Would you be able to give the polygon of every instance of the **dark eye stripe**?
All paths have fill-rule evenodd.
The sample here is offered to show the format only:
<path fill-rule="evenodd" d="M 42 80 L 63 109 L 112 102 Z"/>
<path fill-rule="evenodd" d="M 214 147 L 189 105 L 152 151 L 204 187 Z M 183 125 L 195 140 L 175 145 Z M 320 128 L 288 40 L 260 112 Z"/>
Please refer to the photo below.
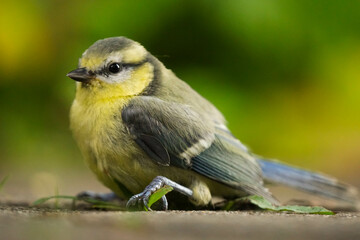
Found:
<path fill-rule="evenodd" d="M 137 63 L 117 63 L 120 64 L 122 67 L 122 69 L 131 68 L 136 68 L 141 66 L 145 63 L 150 61 L 148 60 L 150 59 L 146 58 L 145 59 Z M 108 75 L 114 74 L 109 71 L 109 64 L 105 66 L 102 69 L 95 72 L 96 74 L 101 75 L 108 77 L 110 76 Z M 112 62 L 110 65 L 113 64 Z"/>
<path fill-rule="evenodd" d="M 144 63 L 148 62 L 148 60 L 146 57 L 145 59 L 137 63 L 123 63 L 121 64 L 125 67 L 138 67 L 144 64 Z"/>

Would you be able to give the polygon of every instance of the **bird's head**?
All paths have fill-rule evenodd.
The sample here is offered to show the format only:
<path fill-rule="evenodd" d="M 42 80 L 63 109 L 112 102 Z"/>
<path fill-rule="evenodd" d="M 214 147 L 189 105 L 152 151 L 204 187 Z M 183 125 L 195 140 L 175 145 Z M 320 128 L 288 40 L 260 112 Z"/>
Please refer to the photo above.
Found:
<path fill-rule="evenodd" d="M 119 97 L 124 97 L 137 95 L 145 91 L 151 84 L 154 78 L 156 59 L 141 45 L 134 41 L 124 37 L 114 37 L 100 40 L 96 42 L 85 51 L 79 61 L 79 67 L 66 75 L 77 82 L 77 94 L 87 98 L 103 99 L 104 100 Z"/>

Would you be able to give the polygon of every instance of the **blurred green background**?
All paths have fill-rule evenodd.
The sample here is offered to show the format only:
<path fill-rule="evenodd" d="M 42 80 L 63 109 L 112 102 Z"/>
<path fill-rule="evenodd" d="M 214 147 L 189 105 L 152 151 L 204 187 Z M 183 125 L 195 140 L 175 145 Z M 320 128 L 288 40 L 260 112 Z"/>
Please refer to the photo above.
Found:
<path fill-rule="evenodd" d="M 85 165 L 69 130 L 68 112 L 74 95 L 74 82 L 64 75 L 74 69 L 82 52 L 98 39 L 114 36 L 126 36 L 140 42 L 181 78 L 216 105 L 225 114 L 232 132 L 257 154 L 331 174 L 348 182 L 359 186 L 360 148 L 360 1 L 317 0 L 227 1 L 180 1 L 154 0 L 150 1 L 94 0 L 90 1 L 50 0 L 2 1 L 0 11 L 0 178 L 9 174 L 9 180 L 4 190 L 5 195 L 38 197 L 56 192 L 72 194 L 84 189 L 102 189 Z"/>

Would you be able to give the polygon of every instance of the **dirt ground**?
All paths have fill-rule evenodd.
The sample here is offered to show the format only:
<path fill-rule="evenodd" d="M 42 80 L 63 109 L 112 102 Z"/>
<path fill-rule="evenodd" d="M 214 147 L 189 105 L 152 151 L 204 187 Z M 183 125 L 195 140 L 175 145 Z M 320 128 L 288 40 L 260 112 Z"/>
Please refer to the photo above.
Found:
<path fill-rule="evenodd" d="M 231 212 L 217 211 L 178 211 L 156 212 L 126 212 L 82 211 L 58 210 L 42 208 L 34 208 L 4 205 L 0 205 L 0 239 L 12 240 L 43 239 L 61 240 L 66 239 L 120 239 L 124 240 L 129 239 L 360 239 L 360 213 L 350 213 L 340 212 L 333 216 L 309 215 L 252 211 L 235 211 Z"/>
<path fill-rule="evenodd" d="M 55 210 L 53 200 L 39 208 L 29 207 L 30 203 L 41 197 L 54 195 L 54 183 L 42 175 L 33 181 L 32 180 L 19 182 L 15 176 L 7 182 L 0 196 L 0 240 L 12 240 L 47 239 L 51 240 L 80 239 L 92 240 L 93 239 L 118 240 L 137 239 L 156 240 L 167 239 L 251 239 L 330 239 L 360 239 L 360 212 L 340 212 L 332 216 L 279 213 L 255 211 L 183 211 L 149 212 L 104 211 L 86 210 L 77 211 L 65 210 Z M 90 189 L 100 193 L 108 191 L 90 177 L 81 177 L 77 176 L 72 179 L 70 175 L 65 179 L 72 184 L 64 184 L 59 186 L 61 195 L 75 195 L 79 190 Z M 284 204 L 291 198 L 309 200 L 312 196 L 300 195 L 289 189 L 278 191 L 274 187 L 272 191 Z M 334 209 L 322 199 L 318 199 L 315 205 L 320 205 Z M 40 189 L 46 189 L 47 183 L 49 191 L 36 192 Z M 63 203 L 70 203 L 64 199 Z M 79 181 L 84 178 L 87 181 Z"/>

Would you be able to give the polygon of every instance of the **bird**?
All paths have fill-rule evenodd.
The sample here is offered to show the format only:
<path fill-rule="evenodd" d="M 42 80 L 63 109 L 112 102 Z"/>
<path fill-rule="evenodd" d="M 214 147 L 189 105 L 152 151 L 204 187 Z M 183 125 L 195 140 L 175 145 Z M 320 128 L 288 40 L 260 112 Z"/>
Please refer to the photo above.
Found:
<path fill-rule="evenodd" d="M 139 43 L 126 37 L 111 37 L 97 41 L 84 52 L 79 60 L 78 68 L 68 73 L 68 77 L 76 81 L 76 94 L 70 110 L 70 128 L 82 154 L 87 164 L 101 182 L 113 192 L 106 197 L 113 196 L 128 200 L 127 207 L 142 204 L 146 209 L 151 210 L 148 205 L 150 196 L 157 190 L 164 186 L 169 186 L 185 198 L 174 198 L 174 201 L 184 201 L 195 207 L 203 207 L 211 205 L 214 196 L 230 199 L 252 195 L 261 196 L 275 206 L 281 204 L 266 187 L 265 183 L 282 184 L 318 195 L 354 204 L 358 201 L 358 193 L 356 188 L 329 176 L 295 167 L 276 160 L 265 159 L 254 154 L 232 134 L 223 115 L 215 106 L 180 79 L 160 61 Z M 169 205 L 167 198 L 162 196 L 162 209 L 167 210 Z"/>

